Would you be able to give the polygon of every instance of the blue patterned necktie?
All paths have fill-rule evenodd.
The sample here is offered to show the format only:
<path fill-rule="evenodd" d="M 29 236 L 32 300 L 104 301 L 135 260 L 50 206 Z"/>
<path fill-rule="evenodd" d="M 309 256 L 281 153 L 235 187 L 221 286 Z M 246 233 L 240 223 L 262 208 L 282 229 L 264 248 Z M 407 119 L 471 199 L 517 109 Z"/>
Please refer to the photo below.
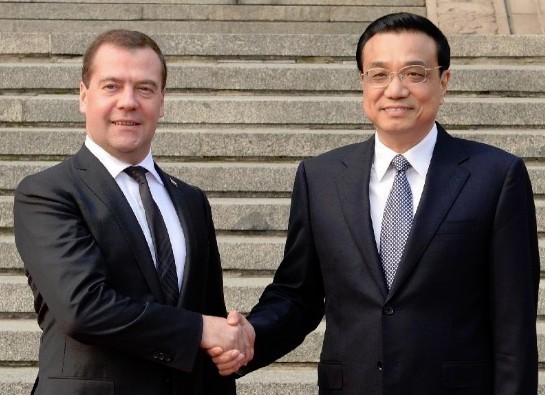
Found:
<path fill-rule="evenodd" d="M 166 303 L 170 305 L 176 305 L 178 300 L 179 294 L 178 282 L 174 257 L 171 244 L 166 226 L 164 220 L 158 207 L 152 196 L 145 174 L 147 170 L 140 166 L 131 166 L 124 170 L 129 176 L 138 182 L 140 195 L 145 211 L 147 221 L 155 250 L 157 270 L 159 274 L 160 280 L 166 299 Z"/>
<path fill-rule="evenodd" d="M 406 170 L 410 167 L 410 163 L 401 155 L 396 155 L 391 162 L 396 171 L 393 185 L 387 200 L 383 217 L 380 236 L 380 256 L 388 289 L 390 289 L 403 254 L 404 248 L 411 228 L 413 217 L 413 208 L 412 193 L 406 175 Z"/>

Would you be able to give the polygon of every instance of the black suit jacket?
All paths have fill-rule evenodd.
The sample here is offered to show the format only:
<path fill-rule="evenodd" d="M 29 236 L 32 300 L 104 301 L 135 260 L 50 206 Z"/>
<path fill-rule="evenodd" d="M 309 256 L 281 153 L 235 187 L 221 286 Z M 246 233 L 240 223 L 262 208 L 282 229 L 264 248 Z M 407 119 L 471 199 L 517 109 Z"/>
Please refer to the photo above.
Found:
<path fill-rule="evenodd" d="M 374 139 L 335 150 L 301 163 L 296 176 L 284 258 L 274 278 L 249 316 L 257 335 L 256 356 L 248 371 L 270 363 L 295 347 L 317 326 L 325 311 L 326 331 L 318 369 L 318 383 L 321 395 L 434 395 L 537 394 L 536 308 L 539 277 L 539 263 L 535 211 L 531 186 L 525 166 L 519 158 L 490 146 L 451 137 L 439 125 L 439 133 L 420 202 L 402 260 L 390 291 L 386 287 L 372 227 L 369 200 L 369 180 L 374 151 Z"/>
<path fill-rule="evenodd" d="M 202 332 L 202 314 L 227 316 L 223 295 L 221 266 L 209 204 L 203 192 L 157 169 L 176 209 L 186 237 L 187 257 L 179 302 L 177 307 L 164 305 L 164 297 L 147 243 L 129 204 L 115 181 L 96 157 L 83 147 L 75 156 L 53 167 L 24 179 L 15 192 L 14 223 L 16 244 L 23 261 L 34 296 L 38 322 L 43 331 L 39 357 L 39 374 L 34 394 L 124 394 L 128 395 L 173 394 L 235 394 L 234 380 L 221 378 L 212 362 L 199 348 Z"/>

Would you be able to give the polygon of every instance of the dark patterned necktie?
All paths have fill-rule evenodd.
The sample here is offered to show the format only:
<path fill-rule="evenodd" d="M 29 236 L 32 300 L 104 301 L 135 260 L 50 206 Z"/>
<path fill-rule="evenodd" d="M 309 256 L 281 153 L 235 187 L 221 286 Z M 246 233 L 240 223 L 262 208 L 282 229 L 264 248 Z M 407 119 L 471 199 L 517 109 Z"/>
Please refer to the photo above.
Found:
<path fill-rule="evenodd" d="M 412 193 L 406 175 L 406 170 L 410 167 L 410 163 L 401 155 L 396 155 L 392 161 L 392 164 L 396 171 L 393 185 L 387 200 L 383 217 L 380 238 L 380 256 L 388 288 L 392 285 L 398 266 L 401 260 L 406 242 L 411 228 L 413 217 L 413 208 Z"/>
<path fill-rule="evenodd" d="M 146 177 L 147 170 L 140 166 L 131 166 L 124 170 L 128 175 L 138 182 L 140 195 L 145 211 L 147 221 L 155 250 L 156 264 L 163 290 L 165 294 L 167 304 L 172 305 L 176 305 L 178 300 L 179 294 L 178 282 L 175 263 L 172 248 L 165 223 L 158 207 L 152 196 Z"/>

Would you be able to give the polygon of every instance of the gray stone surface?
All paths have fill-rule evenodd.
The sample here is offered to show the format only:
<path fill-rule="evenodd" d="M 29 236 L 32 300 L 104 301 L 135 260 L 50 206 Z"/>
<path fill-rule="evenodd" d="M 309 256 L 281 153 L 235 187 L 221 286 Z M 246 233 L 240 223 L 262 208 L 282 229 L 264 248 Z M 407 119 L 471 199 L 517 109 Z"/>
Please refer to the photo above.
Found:
<path fill-rule="evenodd" d="M 231 277 L 225 274 L 224 281 L 225 302 L 228 310 L 235 310 L 243 312 L 249 312 L 252 307 L 256 304 L 260 297 L 264 288 L 271 282 L 272 277 L 251 277 L 243 276 Z M 34 313 L 32 294 L 27 284 L 26 278 L 22 275 L 0 275 L 0 292 L 4 295 L 0 302 L 0 313 Z M 545 314 L 545 292 L 543 289 L 544 285 L 541 282 L 539 294 L 538 316 L 542 318 Z"/>
<path fill-rule="evenodd" d="M 408 11 L 419 14 L 425 15 L 425 7 L 383 7 L 379 6 L 371 7 L 338 6 L 322 5 L 290 5 L 286 6 L 280 5 L 233 5 L 219 6 L 181 5 L 159 5 L 157 6 L 143 6 L 143 18 L 151 20 L 169 20 L 173 19 L 186 20 L 231 20 L 235 21 L 242 20 L 257 21 L 261 20 L 268 21 L 317 21 L 350 22 L 357 21 L 368 22 L 388 13 Z"/>
<path fill-rule="evenodd" d="M 276 270 L 283 256 L 285 241 L 285 236 L 246 236 L 218 235 L 217 240 L 222 262 L 222 267 L 226 273 L 231 273 L 258 272 L 263 271 L 271 273 Z M 0 271 L 9 271 L 17 273 L 21 273 L 23 266 L 22 262 L 16 249 L 13 236 L 0 236 Z M 541 266 L 541 270 L 545 272 L 545 240 L 541 239 L 539 243 L 539 247 Z M 545 311 L 540 311 L 540 315 L 545 315 Z M 545 302 L 540 305 L 545 307 Z"/>
<path fill-rule="evenodd" d="M 369 121 L 361 113 L 361 99 L 358 95 L 298 96 L 194 96 L 171 94 L 165 101 L 165 116 L 162 124 L 208 124 L 287 125 L 369 125 Z M 439 112 L 438 120 L 448 126 L 485 126 L 489 127 L 498 126 L 537 127 L 545 125 L 545 114 L 542 110 L 545 104 L 545 98 L 529 98 L 449 97 Z M 74 124 L 83 122 L 83 115 L 79 113 L 77 96 L 72 95 L 40 95 L 42 96 L 0 97 L 0 109 L 5 108 L 3 119 L 8 122 L 49 123 L 63 123 Z M 19 111 L 22 104 L 22 115 Z"/>
<path fill-rule="evenodd" d="M 37 3 L 33 2 L 25 3 L 4 3 L 0 2 L 0 15 L 6 19 L 52 19 L 61 20 L 65 19 L 70 20 L 97 20 L 104 19 L 127 20 L 141 20 L 143 16 L 143 7 L 146 6 L 131 4 L 86 4 L 54 3 Z"/>
<path fill-rule="evenodd" d="M 285 241 L 285 236 L 238 236 L 218 235 L 217 240 L 222 262 L 222 267 L 226 273 L 237 272 L 243 273 L 244 271 L 253 272 L 263 271 L 268 272 L 274 272 L 277 268 L 282 259 Z M 23 265 L 15 246 L 13 236 L 0 236 L 0 271 L 22 272 Z M 545 271 L 545 240 L 540 240 L 539 244 L 539 248 L 541 267 L 541 271 Z M 543 308 L 540 311 L 540 315 L 545 315 Z M 545 302 L 540 304 L 540 306 L 545 306 Z"/>
<path fill-rule="evenodd" d="M 38 356 L 39 339 L 40 331 L 37 325 L 32 320 L 19 320 L 3 325 L 6 320 L 0 321 L 0 343 L 3 347 L 0 348 L 0 357 L 2 361 L 21 362 L 29 362 L 36 361 Z M 308 335 L 300 346 L 277 361 L 280 363 L 290 363 L 305 364 L 314 364 L 318 362 L 325 331 L 325 322 L 321 322 L 315 330 Z M 545 331 L 543 323 L 537 323 L 537 327 L 539 358 L 540 362 L 545 360 Z M 252 378 L 248 377 L 247 382 L 253 382 Z M 270 377 L 264 381 L 266 382 L 271 379 Z M 282 380 L 290 380 L 286 378 Z"/>
<path fill-rule="evenodd" d="M 290 198 L 211 198 L 210 202 L 214 219 L 216 230 L 221 231 L 286 231 L 289 217 Z M 9 196 L 0 196 L 0 227 L 9 228 L 13 226 L 13 219 L 12 210 L 13 198 Z M 539 233 L 545 231 L 545 201 L 541 200 L 535 200 L 536 207 L 537 225 Z"/>
<path fill-rule="evenodd" d="M 269 272 L 275 271 L 282 258 L 285 240 L 284 236 L 244 236 L 218 235 L 217 239 L 223 267 L 224 271 L 235 273 L 264 271 Z M 23 264 L 16 248 L 13 235 L 0 236 L 0 271 L 22 274 Z"/>
<path fill-rule="evenodd" d="M 33 384 L 36 378 L 37 372 L 37 368 L 29 367 L 2 367 L 0 369 L 0 393 L 8 395 L 27 395 L 31 392 Z"/>
<path fill-rule="evenodd" d="M 181 21 L 164 20 L 159 23 L 155 21 L 137 20 L 124 20 L 120 21 L 104 20 L 94 20 L 90 21 L 82 20 L 42 20 L 32 19 L 20 20 L 2 19 L 0 14 L 0 31 L 7 32 L 30 32 L 53 33 L 61 30 L 94 33 L 114 28 L 122 28 L 132 30 L 138 30 L 151 35 L 176 33 L 223 34 L 275 34 L 281 32 L 285 34 L 360 34 L 367 26 L 369 22 L 323 22 L 245 21 L 193 21 L 189 20 Z"/>
<path fill-rule="evenodd" d="M 163 168 L 169 173 L 210 193 L 216 192 L 233 194 L 240 193 L 260 193 L 268 195 L 279 193 L 289 194 L 292 189 L 297 162 L 282 163 L 244 162 L 227 163 L 223 162 L 173 163 L 163 163 L 159 161 Z M 0 172 L 3 176 L 0 180 L 0 189 L 9 190 L 14 190 L 19 182 L 28 175 L 52 166 L 55 162 L 2 162 L 0 166 Z M 528 168 L 535 193 L 545 194 L 545 166 L 537 166 L 529 163 Z"/>
<path fill-rule="evenodd" d="M 425 15 L 425 7 L 383 6 L 362 7 L 346 5 L 341 6 L 329 5 L 244 5 L 178 4 L 119 4 L 45 3 L 0 3 L 0 15 L 6 19 L 14 19 L 99 20 L 103 19 L 120 20 L 209 20 L 236 21 L 243 20 L 254 21 L 258 20 L 273 21 L 371 21 L 385 14 L 393 12 L 408 11 Z"/>
<path fill-rule="evenodd" d="M 259 158 L 260 163 L 266 160 L 298 161 L 303 158 L 315 156 L 338 147 L 363 141 L 372 135 L 371 125 L 363 125 L 357 129 L 316 129 L 256 127 L 194 128 L 178 127 L 180 128 L 160 127 L 153 144 L 153 153 L 161 164 L 169 163 L 160 157 L 185 158 L 192 161 L 220 158 L 235 158 L 244 159 Z M 0 155 L 11 156 L 51 156 L 55 157 L 72 155 L 81 147 L 85 134 L 82 128 L 51 128 L 0 128 Z M 483 127 L 479 129 L 465 130 L 449 129 L 450 133 L 461 138 L 478 141 L 499 147 L 516 155 L 530 160 L 545 156 L 545 133 L 543 129 L 494 129 Z"/>
<path fill-rule="evenodd" d="M 0 322 L 0 361 L 20 362 L 32 362 L 37 361 L 38 357 L 39 341 L 41 332 L 35 320 L 11 320 L 2 319 Z"/>
<path fill-rule="evenodd" d="M 251 373 L 237 380 L 237 394 L 242 395 L 261 395 L 265 394 L 278 395 L 311 395 L 318 394 L 316 366 L 302 367 L 277 366 L 260 369 L 258 372 Z"/>
<path fill-rule="evenodd" d="M 212 208 L 216 230 L 243 231 L 282 231 L 286 229 L 288 220 L 290 200 L 286 198 L 212 198 L 210 201 Z M 13 197 L 7 196 L 0 196 L 0 228 L 9 228 L 13 226 L 13 214 L 12 216 Z"/>
<path fill-rule="evenodd" d="M 254 94 L 263 91 L 300 92 L 304 94 L 308 92 L 350 92 L 360 95 L 361 83 L 355 62 L 325 64 L 321 63 L 303 63 L 285 62 L 281 63 L 239 62 L 224 63 L 169 62 L 169 73 L 167 87 L 171 92 L 179 90 L 209 90 L 250 91 Z M 455 65 L 451 67 L 453 74 L 449 88 L 450 95 L 457 92 L 479 92 L 496 94 L 500 92 L 516 92 L 517 94 L 540 93 L 545 91 L 545 68 L 540 65 L 513 65 Z M 65 63 L 8 63 L 0 64 L 0 89 L 72 90 L 76 91 L 81 79 L 81 62 Z"/>
<path fill-rule="evenodd" d="M 426 0 L 274 0 L 274 4 L 283 5 L 336 5 L 367 6 L 401 6 L 424 7 L 426 6 Z M 238 0 L 237 4 L 271 4 L 272 0 Z"/>
<path fill-rule="evenodd" d="M 16 248 L 13 235 L 11 234 L 9 235 L 0 236 L 0 271 L 16 271 L 20 272 L 22 270 L 23 266 L 22 260 L 21 260 Z"/>
<path fill-rule="evenodd" d="M 12 54 L 19 55 L 26 54 L 24 55 L 48 54 L 50 47 L 50 38 L 48 34 L 26 33 L 25 34 L 6 32 L 0 32 L 0 54 Z"/>
<path fill-rule="evenodd" d="M 288 221 L 289 213 L 290 200 L 285 198 L 272 199 L 238 198 L 231 199 L 219 198 L 210 199 L 216 230 L 245 231 L 282 231 L 286 230 Z"/>
<path fill-rule="evenodd" d="M 15 276 L 0 275 L 0 294 L 3 296 L 0 299 L 0 313 L 33 313 L 34 311 L 32 293 L 25 277 L 21 275 Z M 4 359 L 0 358 L 0 362 Z"/>
<path fill-rule="evenodd" d="M 166 55 L 187 56 L 215 56 L 302 57 L 314 56 L 319 57 L 340 57 L 352 60 L 358 39 L 360 34 L 250 34 L 206 34 L 190 33 L 181 35 L 171 34 L 157 34 L 153 36 L 157 41 Z M 509 58 L 511 63 L 517 60 L 523 63 L 534 57 L 540 58 L 545 56 L 545 35 L 516 36 L 478 35 L 450 35 L 449 39 L 453 58 L 464 58 L 468 61 L 476 62 L 480 57 L 489 57 L 494 63 L 502 58 Z M 32 53 L 62 55 L 81 55 L 88 44 L 97 33 L 0 33 L 0 54 L 14 54 Z"/>
<path fill-rule="evenodd" d="M 280 5 L 339 5 L 362 6 L 426 6 L 426 0 L 272 0 L 200 0 L 194 1 L 185 1 L 185 3 L 197 3 L 202 5 L 207 4 L 233 5 L 238 4 L 260 4 L 269 5 L 273 3 Z M 140 3 L 149 4 L 180 4 L 181 0 L 131 0 L 131 3 L 140 4 Z M 32 2 L 43 3 L 89 3 L 89 0 L 35 0 Z M 103 4 L 116 4 L 120 1 L 112 0 L 92 0 L 92 3 Z M 25 3 L 29 0 L 0 0 L 0 3 Z"/>
<path fill-rule="evenodd" d="M 237 395 L 284 395 L 288 394 L 293 395 L 310 395 L 317 394 L 317 379 L 315 366 L 303 367 L 284 367 L 280 365 L 264 368 L 237 380 Z M 37 373 L 37 368 L 31 367 L 0 367 L 0 393 L 8 395 L 28 395 L 30 392 Z"/>

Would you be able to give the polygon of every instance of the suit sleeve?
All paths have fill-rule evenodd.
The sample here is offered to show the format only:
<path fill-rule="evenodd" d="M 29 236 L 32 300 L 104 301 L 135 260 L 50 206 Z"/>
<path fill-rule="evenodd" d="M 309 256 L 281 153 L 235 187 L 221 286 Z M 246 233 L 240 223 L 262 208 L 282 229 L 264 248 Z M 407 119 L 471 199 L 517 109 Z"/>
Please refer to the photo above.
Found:
<path fill-rule="evenodd" d="M 14 228 L 16 244 L 29 277 L 29 283 L 34 293 L 38 322 L 59 325 L 65 334 L 82 343 L 107 347 L 120 350 L 125 353 L 188 372 L 192 371 L 199 347 L 202 331 L 202 317 L 198 313 L 159 304 L 152 301 L 138 301 L 121 294 L 108 283 L 109 262 L 92 235 L 72 194 L 59 187 L 59 181 L 40 174 L 25 179 L 16 189 L 14 207 Z"/>
<path fill-rule="evenodd" d="M 298 167 L 292 195 L 290 215 L 284 257 L 274 277 L 273 283 L 267 286 L 258 303 L 252 310 L 248 318 L 256 332 L 255 358 L 245 371 L 250 371 L 269 364 L 295 348 L 302 343 L 306 335 L 316 328 L 324 315 L 324 290 L 319 259 L 315 249 L 313 237 L 306 175 L 304 163 Z"/>
<path fill-rule="evenodd" d="M 521 159 L 516 159 L 507 174 L 498 202 L 491 238 L 491 263 L 490 267 L 491 295 L 494 362 L 494 394 L 536 394 L 538 363 L 536 333 L 537 302 L 540 274 L 536 220 L 532 189 L 526 168 Z"/>

